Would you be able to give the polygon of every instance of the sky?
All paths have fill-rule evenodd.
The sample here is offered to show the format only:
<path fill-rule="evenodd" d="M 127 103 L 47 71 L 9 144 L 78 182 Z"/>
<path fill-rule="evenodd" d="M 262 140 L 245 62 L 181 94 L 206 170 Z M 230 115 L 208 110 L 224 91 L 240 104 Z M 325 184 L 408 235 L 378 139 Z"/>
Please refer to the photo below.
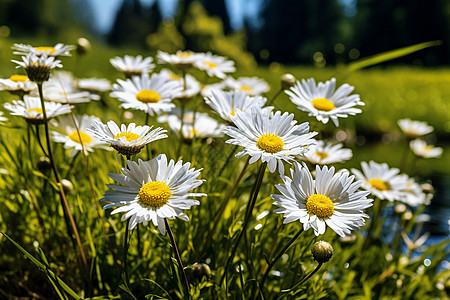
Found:
<path fill-rule="evenodd" d="M 258 10 L 261 6 L 262 0 L 227 0 L 226 2 L 227 8 L 230 18 L 231 25 L 233 29 L 240 29 L 243 25 L 244 17 L 249 17 L 255 24 L 259 23 L 257 18 Z M 115 15 L 123 0 L 90 0 L 94 15 L 97 22 L 97 28 L 101 33 L 105 33 L 109 31 L 114 21 Z M 157 1 L 159 1 L 163 16 L 168 15 L 173 15 L 177 4 L 178 0 L 141 0 L 142 5 L 150 5 Z"/>

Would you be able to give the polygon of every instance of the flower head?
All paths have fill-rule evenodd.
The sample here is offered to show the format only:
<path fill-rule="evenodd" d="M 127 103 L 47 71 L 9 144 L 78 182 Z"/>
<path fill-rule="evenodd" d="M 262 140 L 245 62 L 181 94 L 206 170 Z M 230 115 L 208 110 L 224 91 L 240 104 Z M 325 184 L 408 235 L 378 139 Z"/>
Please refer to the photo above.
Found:
<path fill-rule="evenodd" d="M 416 156 L 419 156 L 425 158 L 435 158 L 441 156 L 443 152 L 443 148 L 439 147 L 434 147 L 433 145 L 429 145 L 423 140 L 419 139 L 415 139 L 410 142 L 410 147 L 413 152 Z"/>
<path fill-rule="evenodd" d="M 78 89 L 95 93 L 105 92 L 111 90 L 112 86 L 109 80 L 102 78 L 86 78 L 84 79 L 79 79 L 77 83 L 77 85 Z"/>
<path fill-rule="evenodd" d="M 227 78 L 225 73 L 235 72 L 237 70 L 234 66 L 234 61 L 228 60 L 224 57 L 213 55 L 209 52 L 199 56 L 199 58 L 194 62 L 194 66 L 199 69 L 205 71 L 211 77 L 217 77 L 221 79 Z"/>
<path fill-rule="evenodd" d="M 433 131 L 433 127 L 428 125 L 426 122 L 418 121 L 414 121 L 410 119 L 402 119 L 398 121 L 399 128 L 400 127 L 404 134 L 410 138 L 415 138 L 429 133 Z"/>
<path fill-rule="evenodd" d="M 64 149 L 71 149 L 69 154 L 72 158 L 78 151 L 81 151 L 84 147 L 86 155 L 90 152 L 94 152 L 94 148 L 99 148 L 107 150 L 111 150 L 104 141 L 98 139 L 90 132 L 87 129 L 93 126 L 94 121 L 100 122 L 99 117 L 84 115 L 76 117 L 76 121 L 79 131 L 79 133 L 76 128 L 71 117 L 64 117 L 60 118 L 58 128 L 62 132 L 52 131 L 52 139 L 56 142 L 64 143 Z"/>
<path fill-rule="evenodd" d="M 163 128 L 159 127 L 151 131 L 152 127 L 146 125 L 137 127 L 135 123 L 130 123 L 129 125 L 121 124 L 120 128 L 114 121 L 108 121 L 107 124 L 94 120 L 92 126 L 86 130 L 101 141 L 109 143 L 113 148 L 123 155 L 129 156 L 138 154 L 146 145 L 152 142 L 163 138 L 167 138 L 166 132 Z"/>
<path fill-rule="evenodd" d="M 74 77 L 70 72 L 61 71 L 57 71 L 50 77 L 49 81 L 45 82 L 43 88 L 43 95 L 46 101 L 61 103 L 86 103 L 92 100 L 98 100 L 101 98 L 97 95 L 87 91 L 82 91 L 78 90 L 77 85 L 77 81 Z"/>
<path fill-rule="evenodd" d="M 183 87 L 181 91 L 177 94 L 176 94 L 175 98 L 182 100 L 189 100 L 199 94 L 201 90 L 201 86 L 199 82 L 192 76 L 188 74 L 185 75 L 186 83 L 185 85 L 184 82 L 184 78 L 179 76 L 175 74 L 171 71 L 167 69 L 162 69 L 160 73 L 162 75 L 166 76 L 167 80 L 172 80 L 176 81 Z"/>
<path fill-rule="evenodd" d="M 355 174 L 356 178 L 362 181 L 362 187 L 367 190 L 380 199 L 386 199 L 390 201 L 401 200 L 402 192 L 408 185 L 408 176 L 404 174 L 398 174 L 400 169 L 394 168 L 390 169 L 386 163 L 379 164 L 371 160 L 368 165 L 365 161 L 361 163 L 363 173 L 355 168 L 351 170 L 353 174 Z"/>
<path fill-rule="evenodd" d="M 35 124 L 44 124 L 45 122 L 41 102 L 39 97 L 24 96 L 24 101 L 18 101 L 14 100 L 12 104 L 7 103 L 3 106 L 10 111 L 11 111 L 11 115 L 15 115 L 22 116 L 28 123 Z M 59 115 L 70 113 L 73 106 L 65 105 L 58 103 L 45 102 L 44 104 L 45 106 L 47 121 L 52 118 Z"/>
<path fill-rule="evenodd" d="M 268 162 L 269 171 L 273 173 L 277 168 L 277 164 L 281 174 L 284 173 L 283 161 L 289 162 L 293 160 L 295 155 L 299 155 L 307 151 L 307 146 L 316 142 L 313 138 L 318 132 L 309 132 L 309 125 L 307 122 L 297 125 L 293 114 L 283 113 L 279 112 L 273 113 L 266 110 L 262 110 L 258 107 L 252 107 L 243 112 L 238 111 L 231 119 L 235 126 L 228 126 L 223 131 L 232 138 L 226 141 L 226 143 L 243 146 L 245 148 L 237 154 L 236 157 L 241 157 L 247 154 L 251 156 L 249 163 L 253 163 L 260 159 L 263 162 Z"/>
<path fill-rule="evenodd" d="M 355 88 L 347 84 L 342 85 L 335 91 L 336 82 L 335 77 L 324 83 L 320 82 L 316 85 L 315 79 L 311 78 L 307 80 L 297 81 L 294 87 L 286 91 L 293 103 L 298 105 L 298 109 L 308 112 L 308 116 L 314 116 L 319 121 L 325 124 L 331 119 L 335 126 L 339 126 L 339 122 L 338 118 L 345 118 L 349 115 L 355 115 L 362 112 L 360 108 L 355 108 L 356 105 L 365 105 L 364 102 L 360 101 L 359 95 L 349 95 Z"/>
<path fill-rule="evenodd" d="M 301 159 L 305 159 L 311 163 L 320 165 L 331 164 L 341 162 L 348 160 L 352 157 L 352 152 L 350 149 L 342 148 L 344 144 L 336 144 L 329 142 L 325 143 L 324 141 L 320 140 L 316 144 L 311 146 Z"/>
<path fill-rule="evenodd" d="M 121 185 L 110 184 L 107 186 L 113 190 L 106 191 L 102 201 L 108 201 L 113 203 L 105 205 L 104 209 L 120 206 L 112 211 L 111 214 L 123 212 L 121 220 L 124 221 L 130 218 L 129 229 L 133 229 L 138 223 L 143 223 L 144 227 L 150 222 L 157 226 L 162 234 L 165 234 L 166 230 L 164 219 L 172 219 L 179 218 L 185 221 L 189 221 L 188 217 L 182 210 L 189 209 L 194 205 L 200 205 L 199 201 L 192 199 L 192 197 L 206 196 L 206 194 L 200 193 L 191 193 L 189 191 L 198 187 L 204 182 L 198 179 L 201 170 L 190 169 L 190 163 L 176 162 L 173 160 L 167 161 L 167 156 L 163 154 L 147 162 L 139 160 L 138 163 L 131 161 L 127 161 L 128 168 L 121 168 L 122 174 L 109 174 L 110 177 Z"/>
<path fill-rule="evenodd" d="M 22 67 L 26 70 L 29 79 L 34 82 L 41 83 L 49 79 L 51 70 L 58 67 L 62 68 L 61 61 L 56 60 L 54 56 L 48 56 L 47 52 L 39 56 L 33 53 L 29 53 L 25 56 L 22 56 L 22 61 L 11 60 L 15 63 L 18 64 L 17 68 Z"/>
<path fill-rule="evenodd" d="M 33 54 L 37 56 L 41 56 L 44 55 L 56 57 L 61 56 L 71 56 L 70 51 L 76 48 L 74 45 L 66 45 L 59 43 L 54 46 L 42 46 L 34 47 L 30 45 L 20 44 L 15 44 L 11 47 L 14 51 L 13 54 L 18 55 L 22 55 L 26 56 L 29 54 Z"/>
<path fill-rule="evenodd" d="M 224 81 L 229 89 L 244 92 L 251 96 L 260 95 L 269 91 L 270 88 L 266 81 L 256 77 L 241 77 L 236 80 L 230 77 L 229 77 Z"/>
<path fill-rule="evenodd" d="M 149 78 L 147 74 L 140 77 L 135 76 L 131 79 L 124 81 L 119 79 L 117 84 L 112 85 L 114 90 L 111 94 L 111 96 L 117 98 L 123 102 L 120 107 L 137 109 L 142 110 L 151 115 L 158 114 L 162 111 L 170 111 L 175 105 L 171 101 L 182 89 L 182 87 L 178 81 L 172 80 L 167 80 L 166 76 L 159 74 L 154 74 Z"/>
<path fill-rule="evenodd" d="M 273 109 L 273 107 L 262 108 L 268 99 L 260 96 L 251 97 L 246 93 L 238 91 L 225 92 L 217 90 L 213 90 L 210 97 L 205 98 L 205 103 L 207 104 L 218 114 L 227 122 L 232 122 L 231 117 L 235 115 L 237 111 L 245 111 L 254 106 L 260 109 L 268 110 L 269 111 Z"/>
<path fill-rule="evenodd" d="M 127 55 L 126 54 L 123 58 L 117 57 L 110 59 L 110 63 L 119 71 L 125 74 L 126 78 L 130 78 L 133 76 L 141 76 L 147 74 L 153 70 L 155 66 L 152 62 L 153 62 L 153 57 L 147 57 L 144 59 L 140 55 L 135 57 Z"/>
<path fill-rule="evenodd" d="M 165 52 L 161 51 L 158 51 L 157 56 L 159 65 L 160 64 L 169 64 L 180 69 L 187 69 L 193 66 L 193 65 L 201 56 L 201 54 L 192 52 L 193 51 L 183 51 L 179 50 L 174 54 L 169 54 Z"/>
<path fill-rule="evenodd" d="M 187 140 L 191 140 L 195 137 L 198 138 L 219 137 L 223 136 L 223 130 L 225 127 L 225 125 L 218 122 L 214 119 L 210 117 L 205 113 L 195 113 L 191 111 L 185 111 L 183 117 L 183 128 L 182 130 L 183 138 Z M 172 131 L 179 135 L 181 123 L 180 114 L 181 113 L 179 109 L 173 109 L 169 115 L 162 115 L 157 118 L 157 121 L 161 123 L 167 122 Z"/>
<path fill-rule="evenodd" d="M 284 215 L 284 224 L 299 220 L 303 225 L 305 231 L 312 227 L 316 236 L 325 233 L 326 225 L 336 232 L 339 236 L 349 235 L 351 231 L 363 226 L 365 222 L 364 218 L 369 217 L 362 211 L 372 205 L 372 199 L 365 198 L 371 193 L 365 191 L 357 191 L 363 182 L 359 181 L 354 182 L 355 176 L 349 176 L 348 170 L 344 170 L 336 173 L 334 167 L 329 168 L 325 166 L 322 168 L 316 165 L 316 175 L 314 181 L 312 176 L 305 164 L 301 165 L 297 162 L 294 162 L 294 169 L 291 169 L 291 178 L 286 176 L 280 176 L 284 183 L 275 186 L 281 194 L 275 194 L 270 196 L 275 200 L 274 205 L 282 207 L 273 211 Z"/>
<path fill-rule="evenodd" d="M 7 79 L 0 79 L 0 91 L 7 91 L 13 94 L 21 96 L 35 92 L 37 93 L 37 86 L 34 82 L 30 81 L 27 75 L 20 75 L 16 74 L 11 76 Z"/>

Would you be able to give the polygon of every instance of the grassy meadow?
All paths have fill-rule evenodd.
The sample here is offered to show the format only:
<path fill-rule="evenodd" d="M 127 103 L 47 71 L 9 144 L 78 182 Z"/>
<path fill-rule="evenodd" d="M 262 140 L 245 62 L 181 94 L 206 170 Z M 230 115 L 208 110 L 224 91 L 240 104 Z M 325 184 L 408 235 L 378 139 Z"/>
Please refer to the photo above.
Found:
<path fill-rule="evenodd" d="M 129 247 L 124 259 L 125 222 L 101 208 L 105 203 L 99 201 L 113 181 L 107 174 L 119 173 L 124 159 L 114 151 L 96 149 L 85 158 L 80 152 L 72 158 L 61 143 L 52 143 L 54 157 L 61 178 L 68 180 L 65 191 L 87 260 L 84 266 L 77 247 L 67 230 L 57 184 L 48 165 L 42 162 L 43 153 L 34 135 L 29 136 L 26 122 L 20 117 L 9 115 L 3 104 L 19 98 L 0 90 L 0 109 L 9 120 L 1 126 L 0 143 L 0 231 L 7 235 L 0 235 L 0 298 L 15 299 L 199 299 L 379 299 L 445 299 L 450 287 L 450 269 L 437 270 L 448 257 L 448 240 L 432 245 L 407 249 L 401 237 L 402 233 L 411 237 L 417 227 L 416 218 L 425 207 L 407 207 L 405 211 L 383 210 L 387 203 L 378 201 L 367 212 L 371 217 L 361 229 L 348 238 L 340 238 L 331 228 L 317 238 L 312 230 L 304 231 L 275 265 L 262 290 L 260 283 L 270 261 L 302 227 L 299 221 L 283 225 L 283 218 L 275 213 L 271 194 L 278 193 L 273 185 L 281 183 L 280 174 L 266 172 L 245 234 L 228 271 L 224 284 L 218 283 L 237 236 L 243 227 L 243 221 L 260 162 L 249 165 L 226 206 L 222 203 L 245 165 L 246 157 L 234 159 L 235 147 L 225 143 L 227 137 L 181 142 L 181 153 L 177 156 L 180 139 L 166 124 L 158 124 L 155 117 L 150 117 L 149 124 L 167 129 L 169 137 L 152 143 L 133 159 L 149 160 L 163 153 L 170 159 L 180 159 L 202 169 L 200 178 L 206 180 L 197 191 L 208 195 L 197 199 L 201 204 L 186 211 L 190 221 L 169 220 L 190 285 L 190 296 L 186 293 L 168 235 L 161 235 L 155 225 L 139 226 L 130 232 Z M 266 95 L 269 99 L 280 89 L 280 75 L 291 72 L 297 79 L 314 77 L 318 81 L 325 81 L 335 76 L 338 86 L 348 82 L 365 103 L 362 114 L 342 119 L 338 128 L 331 124 L 323 125 L 295 107 L 284 92 L 273 104 L 277 110 L 293 113 L 298 122 L 309 122 L 322 138 L 337 138 L 353 151 L 353 158 L 345 163 L 336 164 L 335 168 L 361 168 L 361 161 L 387 162 L 390 167 L 400 167 L 404 152 L 409 156 L 401 171 L 426 183 L 430 176 L 450 177 L 450 68 L 428 69 L 409 66 L 386 67 L 347 72 L 345 66 L 318 68 L 307 66 L 285 66 L 274 63 L 248 70 L 238 69 L 234 77 L 255 76 L 265 79 L 272 88 Z M 110 58 L 127 54 L 155 57 L 155 53 L 145 53 L 128 49 L 115 49 L 95 44 L 87 55 L 62 58 L 63 70 L 73 72 L 77 78 L 99 77 L 114 81 L 124 77 L 109 64 Z M 403 118 L 425 121 L 435 129 L 426 139 L 445 150 L 441 158 L 416 159 L 411 151 L 405 152 L 407 140 L 401 133 L 396 121 Z M 146 116 L 142 111 L 127 110 L 132 116 L 119 107 L 120 101 L 103 92 L 101 100 L 75 105 L 74 114 L 96 115 L 104 122 L 145 124 Z M 25 74 L 23 69 L 15 69 L 11 47 L 13 40 L 0 40 L 0 78 L 7 78 L 17 72 Z M 330 262 L 324 263 L 315 275 L 307 278 L 318 266 L 311 253 L 312 243 L 323 239 L 333 245 L 334 253 Z M 186 105 L 188 109 L 204 112 L 219 120 L 198 96 Z M 192 75 L 202 82 L 215 82 L 199 71 L 193 71 Z M 388 228 L 382 226 L 388 220 L 396 225 Z M 124 272 L 128 268 L 128 280 Z M 223 215 L 218 214 L 223 207 Z"/>

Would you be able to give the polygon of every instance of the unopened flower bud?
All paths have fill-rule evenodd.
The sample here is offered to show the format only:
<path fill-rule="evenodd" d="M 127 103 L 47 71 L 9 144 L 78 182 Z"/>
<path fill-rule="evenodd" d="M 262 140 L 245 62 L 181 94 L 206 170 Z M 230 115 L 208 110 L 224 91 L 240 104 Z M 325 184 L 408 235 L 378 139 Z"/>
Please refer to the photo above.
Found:
<path fill-rule="evenodd" d="M 281 80 L 281 84 L 284 89 L 288 89 L 295 85 L 296 79 L 292 74 L 286 73 L 287 74 L 283 74 L 280 79 Z"/>
<path fill-rule="evenodd" d="M 43 172 L 51 169 L 51 165 L 50 160 L 46 157 L 40 157 L 40 158 L 37 164 L 37 167 L 39 171 Z"/>
<path fill-rule="evenodd" d="M 74 189 L 73 185 L 70 181 L 66 179 L 62 179 L 61 182 L 61 184 L 65 193 L 69 193 L 73 191 Z"/>
<path fill-rule="evenodd" d="M 81 55 L 85 54 L 91 49 L 91 45 L 88 39 L 82 37 L 78 39 L 77 44 L 76 50 L 79 55 Z"/>
<path fill-rule="evenodd" d="M 186 270 L 189 275 L 194 279 L 198 280 L 202 280 L 204 278 L 208 279 L 210 278 L 212 273 L 210 268 L 207 264 L 203 263 L 195 263 L 195 264 L 191 266 L 192 267 Z"/>
<path fill-rule="evenodd" d="M 425 183 L 421 185 L 421 189 L 422 187 L 423 192 L 428 193 L 434 193 L 434 189 L 432 185 L 429 183 Z"/>
<path fill-rule="evenodd" d="M 406 211 L 402 216 L 402 218 L 404 221 L 408 221 L 412 219 L 413 215 L 410 211 Z"/>
<path fill-rule="evenodd" d="M 320 263 L 324 263 L 329 261 L 333 254 L 333 249 L 331 245 L 328 242 L 324 241 L 317 241 L 313 246 L 311 250 L 311 252 L 315 260 Z"/>
<path fill-rule="evenodd" d="M 406 205 L 402 204 L 399 204 L 395 205 L 395 206 L 394 210 L 396 214 L 400 214 L 404 213 L 407 209 Z"/>

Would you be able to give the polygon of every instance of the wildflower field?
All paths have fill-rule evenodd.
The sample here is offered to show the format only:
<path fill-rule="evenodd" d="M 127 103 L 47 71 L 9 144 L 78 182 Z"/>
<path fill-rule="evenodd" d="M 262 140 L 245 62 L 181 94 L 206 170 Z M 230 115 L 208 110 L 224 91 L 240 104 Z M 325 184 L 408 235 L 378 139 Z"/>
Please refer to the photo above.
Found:
<path fill-rule="evenodd" d="M 1 43 L 0 78 L 1 119 L 0 149 L 0 298 L 15 299 L 446 299 L 450 286 L 448 235 L 428 240 L 430 234 L 423 230 L 430 217 L 423 211 L 434 205 L 435 195 L 446 201 L 445 191 L 434 188 L 432 178 L 449 178 L 450 70 L 403 67 L 351 71 L 346 65 L 335 68 L 288 67 L 274 63 L 246 70 L 226 57 L 189 51 L 142 53 L 92 46 L 82 38 L 74 45 L 33 46 L 6 40 Z"/>

